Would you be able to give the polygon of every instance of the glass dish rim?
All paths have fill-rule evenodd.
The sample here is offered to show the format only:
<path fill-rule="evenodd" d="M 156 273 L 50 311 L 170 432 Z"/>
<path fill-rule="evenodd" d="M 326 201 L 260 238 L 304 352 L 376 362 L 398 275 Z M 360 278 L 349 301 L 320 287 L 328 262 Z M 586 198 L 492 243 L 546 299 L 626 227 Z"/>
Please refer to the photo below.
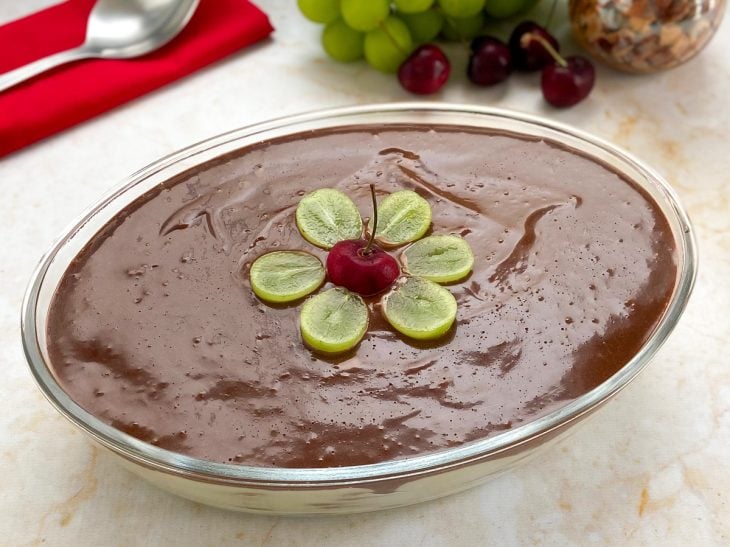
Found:
<path fill-rule="evenodd" d="M 343 485 L 397 479 L 459 467 L 495 455 L 546 434 L 578 418 L 606 400 L 628 384 L 647 364 L 674 328 L 686 305 L 696 279 L 698 263 L 696 239 L 690 221 L 675 192 L 660 174 L 627 152 L 600 138 L 565 124 L 534 115 L 505 109 L 464 104 L 425 102 L 399 102 L 322 109 L 277 118 L 245 126 L 204 140 L 158 159 L 122 180 L 73 221 L 50 246 L 34 270 L 22 303 L 21 332 L 24 352 L 34 378 L 44 395 L 59 412 L 101 444 L 132 461 L 146 467 L 202 481 L 277 487 L 321 487 L 328 484 Z M 395 114 L 408 112 L 432 112 L 482 116 L 537 126 L 589 143 L 630 166 L 658 188 L 682 229 L 677 241 L 684 258 L 674 295 L 660 323 L 639 352 L 614 375 L 593 389 L 567 404 L 535 420 L 493 436 L 459 446 L 408 458 L 358 466 L 319 468 L 269 468 L 212 462 L 176 453 L 148 444 L 109 426 L 73 402 L 52 375 L 39 347 L 36 328 L 36 311 L 39 293 L 47 271 L 59 249 L 98 212 L 148 177 L 183 160 L 245 137 L 306 123 L 360 115 Z"/>

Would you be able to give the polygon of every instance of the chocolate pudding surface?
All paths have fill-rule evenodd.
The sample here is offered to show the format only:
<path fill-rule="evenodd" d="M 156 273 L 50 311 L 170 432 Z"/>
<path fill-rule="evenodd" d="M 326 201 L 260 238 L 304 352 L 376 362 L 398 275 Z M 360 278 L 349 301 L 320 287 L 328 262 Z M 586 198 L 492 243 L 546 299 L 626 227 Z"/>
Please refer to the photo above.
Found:
<path fill-rule="evenodd" d="M 667 220 L 652 199 L 635 185 L 599 162 L 553 143 L 483 130 L 449 126 L 385 125 L 311 131 L 260 143 L 199 166 L 138 198 L 100 230 L 69 266 L 53 298 L 48 321 L 48 349 L 52 368 L 61 385 L 78 404 L 113 427 L 154 445 L 202 459 L 269 467 L 325 467 L 366 464 L 419 455 L 476 440 L 522 425 L 565 405 L 608 379 L 636 354 L 660 321 L 673 294 L 677 278 L 676 244 Z M 371 214 L 368 184 L 375 184 L 380 199 L 389 192 L 411 188 L 428 200 L 433 210 L 432 234 L 461 234 L 474 250 L 475 266 L 469 278 L 448 287 L 459 302 L 455 327 L 441 340 L 422 344 L 398 335 L 381 316 L 378 296 L 367 299 L 371 325 L 356 349 L 334 358 L 315 353 L 303 345 L 297 324 L 301 301 L 272 307 L 256 298 L 249 285 L 248 268 L 259 255 L 274 250 L 306 250 L 325 260 L 327 253 L 302 239 L 293 216 L 300 197 L 317 188 L 336 187 L 352 197 L 364 218 Z"/>

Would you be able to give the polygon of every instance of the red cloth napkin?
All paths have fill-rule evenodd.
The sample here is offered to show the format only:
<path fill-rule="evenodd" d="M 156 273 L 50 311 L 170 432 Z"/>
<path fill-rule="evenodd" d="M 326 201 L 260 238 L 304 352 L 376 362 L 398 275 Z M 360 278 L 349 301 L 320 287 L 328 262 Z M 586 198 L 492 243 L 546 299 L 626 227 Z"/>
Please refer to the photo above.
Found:
<path fill-rule="evenodd" d="M 125 60 L 84 60 L 59 67 L 0 94 L 0 157 L 97 115 L 193 72 L 269 35 L 273 29 L 266 15 L 246 0 L 201 0 L 195 13 L 185 29 L 167 45 L 143 57 Z M 70 0 L 0 27 L 0 74 L 53 53 L 80 45 L 85 40 L 86 20 L 95 0 Z"/>

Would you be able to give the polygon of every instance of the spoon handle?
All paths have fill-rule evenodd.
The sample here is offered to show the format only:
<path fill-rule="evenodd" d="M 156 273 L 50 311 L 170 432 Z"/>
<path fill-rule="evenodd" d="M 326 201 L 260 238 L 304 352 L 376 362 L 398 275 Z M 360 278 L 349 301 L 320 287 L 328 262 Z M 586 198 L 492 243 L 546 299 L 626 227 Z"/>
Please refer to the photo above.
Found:
<path fill-rule="evenodd" d="M 82 46 L 74 49 L 67 50 L 54 54 L 0 75 L 0 93 L 24 81 L 53 68 L 66 63 L 94 56 L 89 51 Z"/>

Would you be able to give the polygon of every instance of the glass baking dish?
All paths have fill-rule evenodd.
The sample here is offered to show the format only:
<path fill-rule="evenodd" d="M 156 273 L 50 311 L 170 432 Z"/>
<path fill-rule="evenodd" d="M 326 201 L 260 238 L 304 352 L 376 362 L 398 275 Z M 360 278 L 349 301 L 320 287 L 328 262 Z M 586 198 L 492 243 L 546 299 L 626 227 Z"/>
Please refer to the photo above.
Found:
<path fill-rule="evenodd" d="M 691 293 L 697 269 L 697 252 L 692 227 L 673 190 L 660 175 L 617 147 L 571 127 L 526 114 L 478 106 L 425 103 L 398 103 L 332 109 L 282 118 L 234 130 L 169 155 L 135 173 L 73 223 L 42 258 L 31 279 L 22 307 L 22 339 L 29 366 L 44 395 L 61 414 L 117 457 L 121 464 L 158 487 L 198 502 L 234 510 L 276 514 L 352 513 L 392 508 L 440 497 L 484 483 L 488 478 L 548 448 L 631 381 L 643 369 L 674 328 Z M 644 189 L 654 199 L 667 219 L 677 243 L 678 276 L 671 301 L 650 339 L 622 369 L 597 387 L 547 415 L 490 437 L 433 453 L 367 465 L 311 469 L 267 468 L 205 461 L 155 447 L 111 427 L 77 405 L 60 386 L 51 369 L 46 348 L 46 321 L 51 300 L 68 265 L 100 228 L 133 201 L 152 188 L 197 165 L 258 142 L 293 133 L 333 127 L 396 123 L 452 125 L 485 128 L 549 140 L 605 163 Z"/>

